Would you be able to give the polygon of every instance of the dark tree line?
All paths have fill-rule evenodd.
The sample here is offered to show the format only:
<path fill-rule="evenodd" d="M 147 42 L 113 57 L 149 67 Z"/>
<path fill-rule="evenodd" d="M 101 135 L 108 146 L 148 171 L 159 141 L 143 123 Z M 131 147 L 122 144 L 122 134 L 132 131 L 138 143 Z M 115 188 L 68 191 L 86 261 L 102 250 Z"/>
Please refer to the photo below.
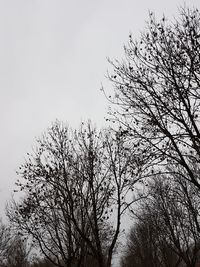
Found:
<path fill-rule="evenodd" d="M 0 266 L 5 267 L 29 267 L 31 262 L 33 259 L 33 253 L 31 253 L 31 244 L 27 239 L 23 239 L 18 236 L 17 233 L 12 230 L 11 226 L 9 226 L 1 221 L 0 222 Z"/>
<path fill-rule="evenodd" d="M 174 177 L 159 176 L 154 178 L 149 185 L 148 191 L 149 191 L 148 197 L 139 205 L 133 216 L 136 221 L 129 234 L 126 249 L 122 258 L 122 267 L 136 266 L 141 267 L 146 266 L 159 267 L 177 267 L 186 266 L 195 267 L 200 261 L 200 238 L 199 225 L 200 221 L 199 214 L 199 203 L 200 197 L 199 192 L 195 186 L 185 181 L 176 176 Z"/>
<path fill-rule="evenodd" d="M 111 267 L 112 258 L 117 248 L 122 227 L 122 217 L 132 216 L 133 222 L 121 260 L 121 267 L 196 267 L 200 260 L 200 222 L 199 218 L 200 182 L 199 176 L 200 166 L 200 130 L 199 126 L 200 112 L 200 12 L 196 9 L 181 8 L 179 18 L 170 24 L 164 16 L 159 22 L 151 12 L 149 23 L 138 41 L 129 36 L 129 42 L 125 49 L 125 57 L 123 61 L 110 61 L 113 67 L 113 74 L 108 76 L 114 87 L 114 94 L 107 97 L 112 105 L 108 120 L 115 123 L 116 127 L 98 131 L 90 122 L 77 130 L 73 130 L 59 122 L 54 123 L 37 143 L 34 153 L 28 154 L 26 161 L 20 168 L 18 173 L 20 177 L 16 184 L 19 190 L 25 194 L 19 202 L 11 201 L 7 208 L 7 214 L 13 229 L 20 236 L 18 240 L 26 239 L 31 241 L 33 248 L 41 253 L 44 258 L 33 262 L 32 266 L 82 267 L 86 266 Z"/>

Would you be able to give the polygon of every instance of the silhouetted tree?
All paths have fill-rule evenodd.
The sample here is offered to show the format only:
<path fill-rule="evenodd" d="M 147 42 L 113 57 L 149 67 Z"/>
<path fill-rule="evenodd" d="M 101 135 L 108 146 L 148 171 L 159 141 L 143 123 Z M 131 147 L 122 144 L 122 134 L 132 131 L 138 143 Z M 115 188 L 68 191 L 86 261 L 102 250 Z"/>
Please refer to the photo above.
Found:
<path fill-rule="evenodd" d="M 130 266 L 175 267 L 181 266 L 195 267 L 198 261 L 199 263 L 200 241 L 199 224 L 200 220 L 199 213 L 199 202 L 200 198 L 199 191 L 194 185 L 187 181 L 176 175 L 167 177 L 163 176 L 156 177 L 149 184 L 149 195 L 147 199 L 140 203 L 139 208 L 135 215 L 136 217 L 136 223 L 129 234 L 126 252 L 122 260 L 122 266 L 126 267 Z M 136 265 L 130 265 L 134 263 Z"/>
<path fill-rule="evenodd" d="M 200 153 L 200 132 L 199 127 L 200 109 L 200 61 L 199 57 L 200 49 L 200 12 L 196 9 L 181 8 L 180 11 L 180 17 L 171 24 L 164 17 L 158 22 L 151 12 L 147 30 L 143 33 L 138 41 L 134 41 L 131 35 L 128 44 L 125 48 L 125 59 L 121 64 L 119 61 L 111 62 L 114 68 L 114 74 L 109 76 L 114 86 L 114 96 L 108 96 L 110 102 L 116 104 L 120 109 L 112 110 L 110 119 L 114 121 L 119 121 L 128 137 L 134 140 L 134 147 L 138 147 L 138 151 L 141 155 L 141 161 L 148 162 L 148 167 L 144 173 L 144 177 L 153 174 L 166 171 L 164 166 L 173 166 L 182 165 L 181 174 L 183 179 L 187 179 L 200 189 L 200 183 L 199 176 L 195 173 L 199 171 Z"/>
<path fill-rule="evenodd" d="M 0 220 L 0 265 L 2 265 L 4 263 L 5 259 L 5 255 L 10 242 L 11 238 L 10 228 L 3 223 L 1 219 Z"/>
<path fill-rule="evenodd" d="M 38 146 L 34 154 L 29 156 L 25 164 L 20 167 L 19 175 L 22 177 L 17 184 L 20 190 L 26 192 L 26 196 L 20 204 L 13 203 L 8 210 L 8 215 L 11 221 L 23 235 L 30 235 L 48 259 L 58 266 L 86 266 L 89 258 L 96 260 L 96 266 L 103 267 L 110 267 L 120 230 L 121 219 L 126 210 L 135 200 L 128 201 L 130 188 L 139 180 L 138 162 L 124 140 L 124 134 L 120 131 L 115 133 L 108 130 L 98 132 L 90 123 L 86 126 L 82 125 L 79 131 L 72 131 L 59 123 L 55 123 L 44 137 L 38 141 Z"/>
<path fill-rule="evenodd" d="M 157 220 L 157 217 L 153 217 L 152 218 L 153 214 L 147 214 L 146 211 L 142 211 L 140 215 L 142 216 L 137 220 L 134 225 L 131 229 L 127 238 L 127 242 L 125 250 L 123 255 L 121 259 L 121 267 L 145 267 L 147 266 L 152 267 L 178 267 L 180 262 L 180 258 L 176 254 L 168 245 L 163 232 L 162 233 Z M 154 216 L 158 216 L 155 213 Z"/>
<path fill-rule="evenodd" d="M 28 267 L 31 262 L 32 258 L 31 250 L 32 248 L 30 243 L 26 240 L 21 238 L 17 233 L 13 231 L 11 226 L 0 221 L 0 266 L 5 267 Z"/>
<path fill-rule="evenodd" d="M 152 205 L 155 210 L 156 210 L 160 220 L 160 225 L 164 225 L 161 230 L 165 233 L 165 239 L 168 240 L 170 246 L 173 250 L 182 260 L 188 267 L 195 267 L 198 257 L 200 247 L 199 218 L 199 194 L 195 187 L 190 184 L 184 181 L 184 186 L 181 179 L 177 180 L 177 176 L 174 182 L 169 183 L 171 177 L 164 177 L 164 180 L 155 179 L 154 189 L 152 194 L 153 198 Z M 183 190 L 183 186 L 185 187 Z"/>
<path fill-rule="evenodd" d="M 8 242 L 7 247 L 4 254 L 4 260 L 3 267 L 29 267 L 31 262 L 30 251 L 31 253 L 31 246 L 29 245 L 27 240 L 22 239 L 18 236 L 13 234 L 11 238 L 9 244 Z"/>

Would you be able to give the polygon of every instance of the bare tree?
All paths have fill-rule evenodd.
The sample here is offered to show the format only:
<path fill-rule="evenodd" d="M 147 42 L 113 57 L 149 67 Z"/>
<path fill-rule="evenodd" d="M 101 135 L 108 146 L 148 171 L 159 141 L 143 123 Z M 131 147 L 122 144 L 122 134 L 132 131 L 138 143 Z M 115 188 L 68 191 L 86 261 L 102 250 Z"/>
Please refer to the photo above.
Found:
<path fill-rule="evenodd" d="M 30 244 L 27 240 L 20 238 L 17 233 L 13 231 L 11 226 L 0 221 L 0 266 L 5 267 L 28 267 L 31 261 L 32 255 L 32 248 Z"/>
<path fill-rule="evenodd" d="M 140 213 L 141 217 L 138 218 L 131 229 L 127 238 L 127 243 L 122 257 L 121 258 L 121 267 L 147 267 L 145 266 L 153 267 L 178 267 L 180 262 L 180 257 L 178 257 L 176 253 L 170 248 L 167 242 L 166 237 L 159 227 L 158 221 L 156 221 L 157 217 L 155 217 L 158 214 L 154 214 L 153 218 L 153 213 L 149 214 L 144 210 Z"/>
<path fill-rule="evenodd" d="M 21 238 L 19 236 L 13 235 L 8 244 L 4 254 L 4 260 L 3 267 L 29 267 L 31 262 L 31 255 L 30 257 L 32 247 L 30 245 L 28 241 Z"/>
<path fill-rule="evenodd" d="M 7 251 L 9 247 L 12 237 L 11 230 L 10 232 L 10 227 L 6 225 L 0 219 L 0 266 L 4 266 L 6 264 L 7 260 Z"/>
<path fill-rule="evenodd" d="M 18 182 L 19 189 L 23 191 L 27 194 L 22 203 L 12 205 L 8 210 L 8 215 L 10 219 L 23 234 L 31 235 L 46 257 L 58 266 L 75 266 L 85 266 L 89 255 L 96 260 L 96 266 L 103 267 L 110 267 L 114 250 L 117 242 L 120 231 L 121 218 L 125 212 L 135 200 L 130 199 L 129 193 L 131 188 L 139 179 L 138 163 L 133 156 L 133 154 L 128 147 L 121 132 L 112 133 L 111 130 L 98 132 L 90 123 L 86 126 L 82 125 L 79 131 L 71 131 L 66 127 L 57 122 L 51 127 L 46 135 L 38 141 L 38 146 L 35 154 L 29 156 L 25 164 L 21 166 L 19 174 L 21 178 Z"/>
<path fill-rule="evenodd" d="M 183 166 L 181 174 L 184 179 L 187 179 L 200 189 L 200 182 L 196 170 L 199 172 L 200 150 L 200 133 L 199 129 L 200 105 L 200 62 L 199 58 L 200 48 L 200 12 L 196 9 L 180 8 L 180 17 L 172 23 L 168 23 L 164 15 L 160 22 L 156 20 L 153 13 L 150 13 L 150 17 L 146 32 L 143 33 L 138 41 L 134 41 L 131 35 L 128 44 L 125 48 L 125 59 L 121 64 L 119 61 L 111 62 L 114 68 L 114 74 L 109 76 L 114 86 L 114 96 L 109 96 L 110 102 L 116 104 L 120 109 L 113 110 L 111 120 L 120 122 L 124 129 L 127 135 L 135 141 L 133 146 L 137 147 L 144 161 L 148 161 L 148 167 L 144 176 L 166 171 L 165 166 L 179 165 Z M 191 162 L 196 163 L 195 171 Z"/>
<path fill-rule="evenodd" d="M 140 204 L 139 208 L 135 215 L 136 217 L 136 223 L 130 233 L 128 238 L 127 251 L 122 261 L 124 267 L 127 266 L 131 266 L 130 259 L 132 263 L 134 262 L 135 266 L 150 266 L 154 267 L 161 266 L 166 267 L 171 266 L 178 267 L 180 266 L 195 267 L 199 261 L 200 247 L 200 243 L 199 224 L 200 220 L 199 213 L 199 191 L 194 185 L 189 182 L 184 180 L 179 176 L 171 176 L 167 177 L 163 176 L 159 176 L 154 178 L 149 185 L 149 197 Z"/>
<path fill-rule="evenodd" d="M 188 267 L 195 267 L 198 257 L 200 248 L 199 221 L 199 193 L 193 185 L 185 183 L 183 188 L 182 178 L 177 180 L 177 176 L 174 182 L 169 183 L 170 178 L 166 179 L 166 176 L 164 180 L 160 180 L 156 179 L 154 186 L 154 193 L 152 194 L 154 199 L 153 202 L 154 209 L 157 209 L 158 215 L 160 219 L 160 224 L 163 225 L 163 230 L 165 229 L 166 240 L 168 240 L 171 247 L 174 251 Z"/>
<path fill-rule="evenodd" d="M 9 227 L 4 224 L 0 218 L 0 257 L 1 265 L 4 260 L 5 252 L 6 251 L 11 238 L 11 236 Z"/>

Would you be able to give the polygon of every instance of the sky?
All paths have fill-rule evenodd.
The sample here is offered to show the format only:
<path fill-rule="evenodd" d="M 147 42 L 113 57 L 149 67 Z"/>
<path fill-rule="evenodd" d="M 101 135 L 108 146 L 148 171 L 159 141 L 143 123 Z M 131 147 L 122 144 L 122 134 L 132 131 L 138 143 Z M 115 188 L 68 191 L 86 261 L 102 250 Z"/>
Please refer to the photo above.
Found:
<path fill-rule="evenodd" d="M 163 1 L 159 0 L 72 0 L 0 0 L 0 112 L 1 120 L 0 143 L 0 216 L 3 216 L 5 202 L 9 200 L 15 187 L 14 183 L 18 177 L 15 172 L 24 161 L 27 152 L 30 152 L 36 143 L 36 138 L 42 134 L 56 119 L 66 122 L 73 127 L 78 127 L 81 121 L 90 119 L 100 127 L 106 125 L 105 120 L 108 104 L 100 89 L 102 84 L 108 90 L 112 90 L 112 86 L 106 78 L 106 73 L 110 68 L 107 58 L 118 59 L 123 58 L 123 46 L 127 43 L 130 32 L 136 39 L 145 27 L 149 11 L 154 11 L 158 18 L 164 14 L 171 19 L 177 14 L 178 7 L 184 4 L 200 8 L 199 0 L 178 1 L 174 0 Z"/>

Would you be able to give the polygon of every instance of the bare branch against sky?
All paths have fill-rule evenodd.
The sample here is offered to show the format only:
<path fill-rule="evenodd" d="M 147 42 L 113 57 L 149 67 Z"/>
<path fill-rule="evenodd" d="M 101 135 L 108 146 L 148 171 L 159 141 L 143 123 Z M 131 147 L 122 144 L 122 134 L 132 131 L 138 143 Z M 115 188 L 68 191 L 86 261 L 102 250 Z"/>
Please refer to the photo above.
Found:
<path fill-rule="evenodd" d="M 81 120 L 86 120 L 90 117 L 99 127 L 105 124 L 104 117 L 106 116 L 107 104 L 103 95 L 100 91 L 101 83 L 106 84 L 105 74 L 109 65 L 106 58 L 121 58 L 123 51 L 123 46 L 128 40 L 128 36 L 131 31 L 136 38 L 145 25 L 149 10 L 154 11 L 158 17 L 164 13 L 170 18 L 177 14 L 178 7 L 185 2 L 176 0 L 161 1 L 157 0 L 142 0 L 138 1 L 130 0 L 104 0 L 100 1 L 94 0 L 75 1 L 63 0 L 0 0 L 0 112 L 1 116 L 0 151 L 1 168 L 0 173 L 0 191 L 1 209 L 3 213 L 5 200 L 9 200 L 16 176 L 15 171 L 35 141 L 35 137 L 39 136 L 55 119 L 66 121 L 72 126 L 77 126 Z M 185 5 L 199 7 L 199 0 L 186 0 Z"/>

